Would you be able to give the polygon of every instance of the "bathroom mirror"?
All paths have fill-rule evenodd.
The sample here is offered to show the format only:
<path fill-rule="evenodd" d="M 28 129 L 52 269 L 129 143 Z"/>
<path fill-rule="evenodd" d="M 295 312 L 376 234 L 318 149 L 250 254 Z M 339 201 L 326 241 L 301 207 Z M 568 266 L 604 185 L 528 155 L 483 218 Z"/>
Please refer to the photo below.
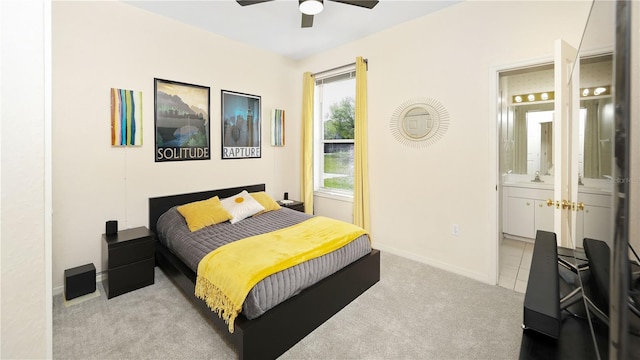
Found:
<path fill-rule="evenodd" d="M 515 173 L 530 174 L 553 175 L 553 103 L 547 103 L 535 105 L 525 105 L 516 107 L 513 111 L 515 118 L 515 126 L 514 130 L 516 133 L 514 144 L 514 149 L 516 162 Z"/>
<path fill-rule="evenodd" d="M 534 176 L 537 172 L 541 175 L 553 175 L 553 90 L 553 69 L 544 66 L 527 72 L 520 72 L 505 76 L 505 85 L 508 89 L 511 103 L 507 115 L 507 120 L 502 139 L 503 144 L 504 172 Z M 612 55 L 582 57 L 580 70 L 581 98 L 580 105 L 579 152 L 578 156 L 579 172 L 584 178 L 604 179 L 611 175 L 611 164 L 613 124 L 613 107 L 611 97 Z"/>

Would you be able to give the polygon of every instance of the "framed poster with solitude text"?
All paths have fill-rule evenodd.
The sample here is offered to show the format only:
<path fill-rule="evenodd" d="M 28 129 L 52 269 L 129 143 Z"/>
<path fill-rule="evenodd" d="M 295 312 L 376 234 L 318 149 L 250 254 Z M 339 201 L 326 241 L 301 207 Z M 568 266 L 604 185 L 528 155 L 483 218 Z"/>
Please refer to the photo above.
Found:
<path fill-rule="evenodd" d="M 261 158 L 261 97 L 258 96 L 222 90 L 221 95 L 222 112 L 221 116 L 222 122 L 222 159 L 234 159 L 257 158 Z"/>
<path fill-rule="evenodd" d="M 194 160 L 203 160 L 210 159 L 210 87 L 189 84 L 159 79 L 156 78 L 154 86 L 155 90 L 155 115 L 156 143 L 155 162 Z"/>

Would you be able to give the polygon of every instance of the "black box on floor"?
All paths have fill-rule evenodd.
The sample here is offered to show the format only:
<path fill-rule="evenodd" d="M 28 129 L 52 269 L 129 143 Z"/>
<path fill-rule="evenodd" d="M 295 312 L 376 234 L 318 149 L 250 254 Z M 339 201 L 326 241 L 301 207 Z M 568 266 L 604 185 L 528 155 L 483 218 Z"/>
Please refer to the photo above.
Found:
<path fill-rule="evenodd" d="M 84 295 L 95 292 L 96 290 L 96 270 L 94 264 L 92 263 L 65 270 L 64 274 L 65 292 L 65 299 L 68 300 Z"/>

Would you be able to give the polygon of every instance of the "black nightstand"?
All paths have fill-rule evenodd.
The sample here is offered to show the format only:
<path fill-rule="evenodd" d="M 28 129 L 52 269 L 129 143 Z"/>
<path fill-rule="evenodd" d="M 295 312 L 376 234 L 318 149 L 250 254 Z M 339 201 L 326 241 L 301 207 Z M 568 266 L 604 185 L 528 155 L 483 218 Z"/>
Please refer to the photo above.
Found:
<path fill-rule="evenodd" d="M 107 276 L 103 283 L 108 299 L 149 285 L 154 284 L 155 250 L 154 234 L 144 226 L 120 231 L 113 235 L 102 234 L 102 270 Z"/>
<path fill-rule="evenodd" d="M 281 202 L 283 201 L 281 200 L 277 201 L 277 202 L 280 206 L 289 208 L 297 211 L 304 212 L 305 212 L 304 203 L 304 202 L 293 200 L 288 200 L 293 202 L 285 204 Z"/>

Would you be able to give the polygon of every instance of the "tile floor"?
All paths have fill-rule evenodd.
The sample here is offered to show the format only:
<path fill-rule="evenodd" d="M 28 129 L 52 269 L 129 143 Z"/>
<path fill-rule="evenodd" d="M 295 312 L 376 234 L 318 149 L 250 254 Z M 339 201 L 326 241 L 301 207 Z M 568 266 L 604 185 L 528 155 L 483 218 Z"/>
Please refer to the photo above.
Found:
<path fill-rule="evenodd" d="M 519 292 L 524 293 L 526 289 L 533 252 L 533 243 L 504 238 L 500 244 L 499 257 L 499 286 L 515 290 Z"/>

